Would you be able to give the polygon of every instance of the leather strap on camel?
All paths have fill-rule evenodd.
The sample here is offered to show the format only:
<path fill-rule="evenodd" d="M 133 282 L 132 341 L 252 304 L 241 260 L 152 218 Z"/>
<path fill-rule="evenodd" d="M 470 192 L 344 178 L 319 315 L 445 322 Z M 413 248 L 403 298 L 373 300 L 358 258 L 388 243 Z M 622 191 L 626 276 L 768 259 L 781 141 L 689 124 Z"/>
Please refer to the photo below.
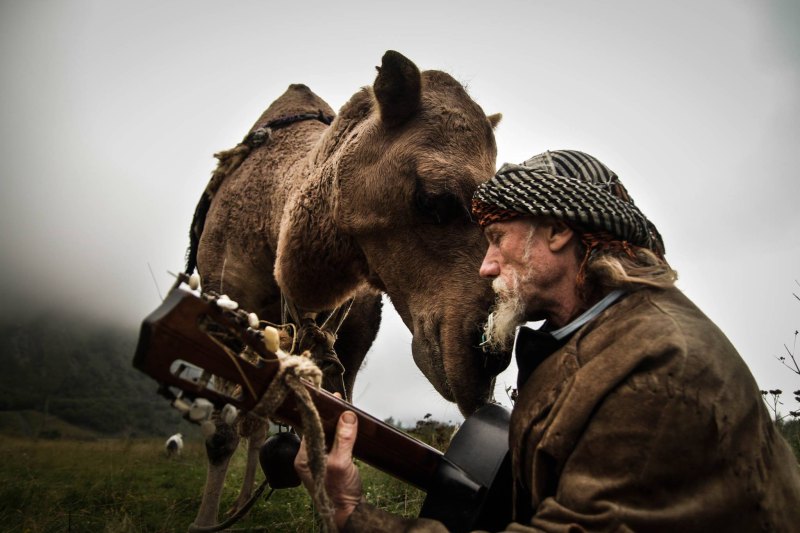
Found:
<path fill-rule="evenodd" d="M 321 109 L 316 113 L 308 113 L 286 116 L 271 120 L 255 128 L 238 144 L 234 148 L 215 153 L 218 163 L 196 207 L 191 226 L 190 239 L 190 246 L 187 252 L 185 273 L 190 274 L 196 269 L 196 258 L 199 242 L 205 223 L 205 219 L 214 196 L 225 179 L 236 170 L 249 155 L 252 150 L 266 143 L 271 137 L 273 130 L 281 128 L 299 122 L 310 120 L 317 120 L 326 125 L 330 125 L 334 117 L 329 115 L 325 115 Z"/>
<path fill-rule="evenodd" d="M 255 128 L 234 148 L 213 154 L 219 161 L 217 168 L 214 172 L 204 194 L 211 198 L 218 189 L 225 177 L 234 171 L 249 154 L 254 149 L 266 143 L 271 137 L 273 130 L 281 128 L 299 122 L 310 120 L 317 120 L 326 125 L 331 125 L 333 117 L 325 115 L 321 110 L 316 113 L 308 113 L 292 115 L 271 120 Z"/>

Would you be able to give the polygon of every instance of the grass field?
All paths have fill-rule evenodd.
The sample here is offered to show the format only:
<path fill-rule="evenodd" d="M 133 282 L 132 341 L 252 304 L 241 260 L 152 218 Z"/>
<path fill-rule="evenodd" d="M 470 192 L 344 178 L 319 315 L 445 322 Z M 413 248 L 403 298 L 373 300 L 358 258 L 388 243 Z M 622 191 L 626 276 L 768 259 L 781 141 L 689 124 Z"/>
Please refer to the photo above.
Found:
<path fill-rule="evenodd" d="M 0 435 L 0 529 L 3 533 L 80 532 L 142 533 L 147 532 L 185 532 L 193 520 L 198 509 L 205 476 L 205 453 L 199 437 L 187 440 L 182 456 L 170 458 L 165 456 L 162 439 L 81 439 L 81 432 L 71 438 L 35 439 L 19 436 Z M 261 499 L 244 519 L 232 527 L 231 531 L 276 532 L 313 532 L 319 530 L 309 498 L 303 488 L 276 490 L 268 500 Z M 404 517 L 417 515 L 425 494 L 361 463 L 360 465 L 367 501 Z M 233 459 L 222 502 L 223 511 L 230 508 L 239 491 L 245 456 L 240 448 Z M 784 433 L 798 452 L 800 422 L 784 424 Z M 61 434 L 71 434 L 73 427 L 54 425 Z"/>
<path fill-rule="evenodd" d="M 187 442 L 182 455 L 176 458 L 166 458 L 162 440 L 38 440 L 0 436 L 0 523 L 3 532 L 184 532 L 192 521 L 198 508 L 205 475 L 205 453 L 200 442 Z M 232 528 L 241 531 L 309 532 L 319 530 L 308 496 L 302 488 L 277 490 L 267 501 L 259 501 L 244 519 Z M 361 468 L 367 500 L 390 511 L 408 516 L 416 516 L 425 494 L 363 464 Z M 244 457 L 240 450 L 233 460 L 222 503 L 223 510 L 231 506 L 240 486 Z"/>

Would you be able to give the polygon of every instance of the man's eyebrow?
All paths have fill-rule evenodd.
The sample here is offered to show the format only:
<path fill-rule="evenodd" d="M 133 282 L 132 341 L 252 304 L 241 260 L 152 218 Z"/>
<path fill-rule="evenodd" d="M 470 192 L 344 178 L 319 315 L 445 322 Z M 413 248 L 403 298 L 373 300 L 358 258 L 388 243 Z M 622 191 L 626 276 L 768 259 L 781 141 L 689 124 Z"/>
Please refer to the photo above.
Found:
<path fill-rule="evenodd" d="M 488 241 L 493 241 L 498 239 L 502 232 L 495 227 L 489 226 L 484 229 L 484 235 Z"/>

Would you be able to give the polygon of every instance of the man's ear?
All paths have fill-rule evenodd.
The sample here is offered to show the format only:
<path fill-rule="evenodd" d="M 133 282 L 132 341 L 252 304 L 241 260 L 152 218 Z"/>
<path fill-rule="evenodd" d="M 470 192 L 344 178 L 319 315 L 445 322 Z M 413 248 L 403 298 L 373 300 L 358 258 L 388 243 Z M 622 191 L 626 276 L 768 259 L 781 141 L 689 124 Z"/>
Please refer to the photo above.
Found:
<path fill-rule="evenodd" d="M 576 235 L 575 231 L 566 224 L 560 221 L 556 220 L 549 225 L 546 235 L 549 248 L 554 253 L 561 251 L 567 246 Z"/>

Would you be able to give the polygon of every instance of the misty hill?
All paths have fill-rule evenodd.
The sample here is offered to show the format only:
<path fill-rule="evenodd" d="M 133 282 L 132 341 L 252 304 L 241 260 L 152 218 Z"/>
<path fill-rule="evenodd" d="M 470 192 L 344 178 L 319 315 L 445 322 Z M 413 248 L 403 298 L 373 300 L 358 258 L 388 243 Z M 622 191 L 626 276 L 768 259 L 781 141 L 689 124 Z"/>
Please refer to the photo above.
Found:
<path fill-rule="evenodd" d="M 131 364 L 138 334 L 137 330 L 105 325 L 89 319 L 68 316 L 64 313 L 49 312 L 35 317 L 14 321 L 6 319 L 0 321 L 0 410 L 4 414 L 0 430 L 31 435 L 60 436 L 64 421 L 70 426 L 84 429 L 101 435 L 130 436 L 163 435 L 191 429 L 166 400 L 155 393 L 156 382 L 132 368 Z M 30 412 L 39 412 L 42 416 L 32 416 Z M 15 428 L 13 420 L 20 420 Z"/>

